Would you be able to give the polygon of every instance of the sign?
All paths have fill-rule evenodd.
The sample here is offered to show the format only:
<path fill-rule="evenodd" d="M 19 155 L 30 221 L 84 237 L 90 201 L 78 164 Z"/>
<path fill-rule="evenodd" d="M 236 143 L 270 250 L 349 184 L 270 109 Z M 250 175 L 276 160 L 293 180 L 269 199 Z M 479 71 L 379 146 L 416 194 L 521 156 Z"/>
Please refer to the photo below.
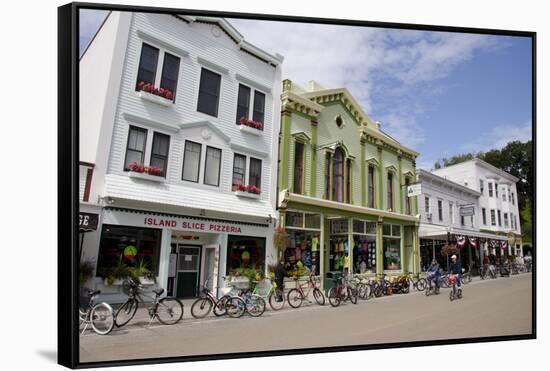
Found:
<path fill-rule="evenodd" d="M 184 261 L 189 262 L 187 261 L 192 261 L 192 255 L 184 255 Z"/>
<path fill-rule="evenodd" d="M 98 224 L 99 215 L 98 214 L 81 212 L 80 214 L 79 212 L 79 230 L 82 231 L 92 231 L 97 230 Z"/>
<path fill-rule="evenodd" d="M 421 183 L 417 183 L 415 184 L 414 184 L 407 186 L 407 196 L 409 197 L 418 196 L 422 194 L 421 185 Z"/>
<path fill-rule="evenodd" d="M 459 208 L 460 216 L 473 216 L 475 213 L 475 207 L 473 206 L 469 206 L 465 207 L 461 207 Z"/>

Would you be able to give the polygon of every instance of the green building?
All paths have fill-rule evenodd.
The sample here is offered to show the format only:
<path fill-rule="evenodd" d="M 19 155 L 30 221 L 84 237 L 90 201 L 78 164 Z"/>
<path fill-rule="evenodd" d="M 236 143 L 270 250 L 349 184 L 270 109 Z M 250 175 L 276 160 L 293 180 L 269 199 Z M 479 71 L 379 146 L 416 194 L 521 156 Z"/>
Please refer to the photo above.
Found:
<path fill-rule="evenodd" d="M 415 160 L 418 153 L 402 145 L 380 129 L 380 124 L 371 120 L 346 88 L 328 89 L 312 81 L 307 91 L 288 80 L 283 80 L 278 181 L 279 226 L 284 226 L 288 235 L 284 258 L 290 265 L 304 265 L 323 278 L 331 271 L 342 271 L 346 266 L 352 273 L 362 273 L 380 278 L 382 274 L 394 275 L 419 272 L 418 217 L 416 197 L 406 197 L 406 185 L 416 182 Z"/>

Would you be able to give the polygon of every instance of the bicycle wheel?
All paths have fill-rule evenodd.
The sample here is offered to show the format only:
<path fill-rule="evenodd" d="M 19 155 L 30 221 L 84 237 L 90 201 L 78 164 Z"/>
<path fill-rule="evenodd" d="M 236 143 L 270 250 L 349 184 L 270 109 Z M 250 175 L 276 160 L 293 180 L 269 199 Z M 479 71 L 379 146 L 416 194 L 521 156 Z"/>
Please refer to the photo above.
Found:
<path fill-rule="evenodd" d="M 295 287 L 288 292 L 287 297 L 288 302 L 291 307 L 295 308 L 299 308 L 302 304 L 304 299 L 302 293 L 298 290 Z"/>
<path fill-rule="evenodd" d="M 354 304 L 357 304 L 358 300 L 357 296 L 357 292 L 356 289 L 348 287 L 347 291 L 350 302 Z"/>
<path fill-rule="evenodd" d="M 276 291 L 278 290 L 272 290 L 268 298 L 269 304 L 271 308 L 271 309 L 276 311 L 282 309 L 284 305 L 285 301 L 285 297 L 283 293 L 282 292 L 280 293 Z"/>
<path fill-rule="evenodd" d="M 129 299 L 120 307 L 118 309 L 115 316 L 115 323 L 117 327 L 121 327 L 127 324 L 135 315 L 138 308 L 138 303 L 137 299 Z"/>
<path fill-rule="evenodd" d="M 376 297 L 380 297 L 384 295 L 384 291 L 382 286 L 380 285 L 376 285 L 373 291 L 374 291 L 374 296 Z"/>
<path fill-rule="evenodd" d="M 427 280 L 424 278 L 420 278 L 417 282 L 417 283 L 416 287 L 418 291 L 424 291 L 426 289 L 427 285 Z"/>
<path fill-rule="evenodd" d="M 90 320 L 92 328 L 97 333 L 101 335 L 105 335 L 109 333 L 113 328 L 115 324 L 115 318 L 113 310 L 111 306 L 105 303 L 99 303 L 92 308 L 90 314 Z"/>
<path fill-rule="evenodd" d="M 209 314 L 212 309 L 213 305 L 212 301 L 209 298 L 205 297 L 204 298 L 200 298 L 198 299 L 192 304 L 191 309 L 191 314 L 193 317 L 198 319 L 203 318 Z"/>
<path fill-rule="evenodd" d="M 228 315 L 233 318 L 238 318 L 242 316 L 246 310 L 246 305 L 244 301 L 244 300 L 239 297 L 234 296 L 227 299 L 225 304 L 225 308 Z"/>
<path fill-rule="evenodd" d="M 266 303 L 264 299 L 260 296 L 255 294 L 251 294 L 246 301 L 247 305 L 246 309 L 249 315 L 254 317 L 258 317 L 262 315 L 265 311 L 266 307 Z"/>
<path fill-rule="evenodd" d="M 230 296 L 228 295 L 224 295 L 216 302 L 213 308 L 213 312 L 217 317 L 227 314 L 225 306 L 226 302 Z"/>
<path fill-rule="evenodd" d="M 313 293 L 314 298 L 317 303 L 317 304 L 322 306 L 325 305 L 325 297 L 320 289 L 316 288 L 314 288 Z"/>
<path fill-rule="evenodd" d="M 334 288 L 330 288 L 327 294 L 330 305 L 334 307 L 338 307 L 340 305 L 341 301 L 341 297 L 337 291 L 339 291 L 337 289 L 333 287 Z"/>
<path fill-rule="evenodd" d="M 171 325 L 175 324 L 181 320 L 183 316 L 184 309 L 183 304 L 179 299 L 175 298 L 168 298 L 164 297 L 166 298 L 160 299 L 156 309 L 156 313 L 157 317 L 161 323 L 167 325 Z"/>

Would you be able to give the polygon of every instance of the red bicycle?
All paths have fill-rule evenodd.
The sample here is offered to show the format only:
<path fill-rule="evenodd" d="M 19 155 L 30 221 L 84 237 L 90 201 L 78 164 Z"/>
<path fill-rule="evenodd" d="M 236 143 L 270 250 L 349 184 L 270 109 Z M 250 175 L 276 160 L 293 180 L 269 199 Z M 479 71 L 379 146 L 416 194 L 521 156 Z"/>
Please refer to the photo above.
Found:
<path fill-rule="evenodd" d="M 349 285 L 348 280 L 345 276 L 339 279 L 335 287 L 330 288 L 327 294 L 329 302 L 331 306 L 336 307 L 340 305 L 342 301 L 346 301 L 349 299 L 353 304 L 357 304 L 357 291 Z"/>
<path fill-rule="evenodd" d="M 296 287 L 290 290 L 287 295 L 287 299 L 290 306 L 294 308 L 299 308 L 306 299 L 310 302 L 309 297 L 310 292 L 313 291 L 313 296 L 318 305 L 325 305 L 325 298 L 322 292 L 318 287 L 318 281 L 312 273 L 308 279 L 305 283 L 300 283 L 298 277 L 292 277 L 296 283 Z M 304 291 L 304 288 L 307 288 L 307 291 Z"/>

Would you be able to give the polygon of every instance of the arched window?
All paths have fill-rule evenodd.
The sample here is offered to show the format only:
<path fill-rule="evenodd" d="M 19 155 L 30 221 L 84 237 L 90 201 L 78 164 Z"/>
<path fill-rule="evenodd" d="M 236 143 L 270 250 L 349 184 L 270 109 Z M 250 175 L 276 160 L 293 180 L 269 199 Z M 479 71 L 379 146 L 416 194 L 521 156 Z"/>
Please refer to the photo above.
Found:
<path fill-rule="evenodd" d="M 343 202 L 344 198 L 344 154 L 341 148 L 336 148 L 333 159 L 333 176 L 332 197 L 333 201 Z"/>

